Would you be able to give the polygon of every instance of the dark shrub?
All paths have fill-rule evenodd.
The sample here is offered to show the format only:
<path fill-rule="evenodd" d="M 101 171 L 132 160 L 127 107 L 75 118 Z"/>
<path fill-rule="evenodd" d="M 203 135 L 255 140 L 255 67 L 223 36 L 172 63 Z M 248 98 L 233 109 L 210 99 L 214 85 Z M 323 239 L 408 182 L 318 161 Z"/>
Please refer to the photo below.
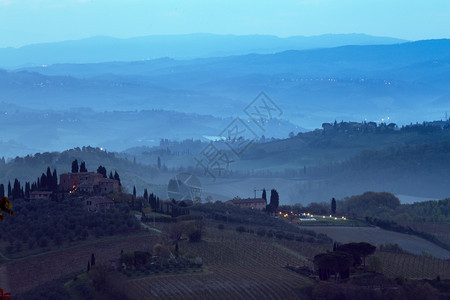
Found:
<path fill-rule="evenodd" d="M 236 229 L 237 232 L 241 233 L 246 231 L 245 227 L 243 226 L 238 226 Z"/>
<path fill-rule="evenodd" d="M 284 238 L 287 240 L 294 240 L 294 234 L 292 233 L 288 233 L 286 234 L 285 234 Z"/>
<path fill-rule="evenodd" d="M 200 242 L 202 237 L 202 233 L 201 230 L 196 230 L 192 232 L 189 235 L 189 241 L 192 242 Z"/>
<path fill-rule="evenodd" d="M 314 243 L 315 241 L 316 240 L 312 237 L 308 237 L 304 240 L 309 243 Z"/>
<path fill-rule="evenodd" d="M 275 233 L 275 237 L 278 239 L 283 239 L 285 236 L 284 232 L 280 231 L 278 231 Z"/>
<path fill-rule="evenodd" d="M 257 231 L 258 236 L 262 236 L 261 237 L 265 236 L 267 231 L 266 230 L 265 228 L 259 228 Z"/>

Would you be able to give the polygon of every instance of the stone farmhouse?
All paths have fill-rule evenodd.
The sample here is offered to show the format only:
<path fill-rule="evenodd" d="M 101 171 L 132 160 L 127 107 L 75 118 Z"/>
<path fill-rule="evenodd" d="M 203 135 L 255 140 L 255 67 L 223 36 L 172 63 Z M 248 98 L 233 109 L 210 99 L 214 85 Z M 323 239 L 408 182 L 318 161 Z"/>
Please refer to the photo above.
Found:
<path fill-rule="evenodd" d="M 241 208 L 248 208 L 258 210 L 262 210 L 266 208 L 267 202 L 265 199 L 261 198 L 248 198 L 244 199 L 237 198 L 230 200 L 229 200 L 224 203 L 237 206 Z"/>
<path fill-rule="evenodd" d="M 101 196 L 93 196 L 95 197 L 90 197 L 84 200 L 83 204 L 86 209 L 91 212 L 97 212 L 104 211 L 114 206 L 114 201 L 108 198 Z"/>
<path fill-rule="evenodd" d="M 95 172 L 81 172 L 77 173 L 65 173 L 60 175 L 59 191 L 72 193 L 77 191 L 99 195 L 108 194 L 114 192 L 119 191 L 120 186 L 119 181 L 114 179 L 104 178 L 103 175 Z"/>

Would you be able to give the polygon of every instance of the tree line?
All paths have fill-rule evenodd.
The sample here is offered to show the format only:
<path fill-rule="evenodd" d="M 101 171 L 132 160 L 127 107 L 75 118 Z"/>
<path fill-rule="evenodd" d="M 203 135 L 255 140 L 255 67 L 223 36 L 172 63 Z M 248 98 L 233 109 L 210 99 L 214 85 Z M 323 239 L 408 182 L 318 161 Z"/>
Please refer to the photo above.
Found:
<path fill-rule="evenodd" d="M 363 267 L 365 268 L 366 257 L 374 253 L 376 249 L 376 247 L 368 243 L 362 242 L 359 243 L 349 243 L 341 245 L 335 243 L 333 247 L 333 252 L 322 253 L 315 256 L 314 259 L 314 264 L 318 267 L 319 279 L 322 280 L 328 280 L 334 273 L 336 280 L 338 276 L 342 279 L 350 278 L 350 267 L 359 267 L 363 261 Z"/>
<path fill-rule="evenodd" d="M 0 239 L 7 243 L 6 250 L 9 254 L 32 250 L 34 251 L 38 248 L 59 247 L 67 243 L 71 243 L 80 240 L 84 240 L 90 237 L 99 237 L 132 232 L 140 230 L 140 225 L 134 216 L 130 215 L 128 206 L 118 202 L 115 207 L 102 213 L 96 213 L 94 216 L 84 208 L 81 199 L 76 197 L 54 201 L 49 201 L 37 199 L 33 201 L 26 201 L 19 198 L 14 204 L 15 217 L 2 225 L 2 230 L 0 233 Z"/>
<path fill-rule="evenodd" d="M 52 192 L 58 190 L 58 178 L 56 169 L 54 169 L 52 173 L 50 167 L 47 167 L 47 171 L 44 173 L 33 182 L 31 183 L 27 181 L 24 185 L 15 177 L 13 184 L 9 181 L 6 190 L 4 184 L 0 184 L 0 198 L 7 196 L 13 200 L 27 198 L 25 199 L 30 199 L 30 193 L 34 191 L 48 191 Z"/>

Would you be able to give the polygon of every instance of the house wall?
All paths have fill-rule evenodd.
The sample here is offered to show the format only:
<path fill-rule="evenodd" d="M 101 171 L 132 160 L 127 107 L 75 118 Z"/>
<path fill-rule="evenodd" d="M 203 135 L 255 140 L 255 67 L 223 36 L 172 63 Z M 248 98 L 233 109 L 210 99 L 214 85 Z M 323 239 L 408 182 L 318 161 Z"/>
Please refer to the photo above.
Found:
<path fill-rule="evenodd" d="M 83 173 L 65 173 L 60 175 L 59 190 L 67 192 L 72 190 L 76 187 L 80 187 L 80 190 L 87 192 L 97 192 L 102 194 L 109 193 L 115 191 L 119 189 L 119 185 L 117 180 L 103 178 L 103 175 L 93 172 L 87 172 Z"/>

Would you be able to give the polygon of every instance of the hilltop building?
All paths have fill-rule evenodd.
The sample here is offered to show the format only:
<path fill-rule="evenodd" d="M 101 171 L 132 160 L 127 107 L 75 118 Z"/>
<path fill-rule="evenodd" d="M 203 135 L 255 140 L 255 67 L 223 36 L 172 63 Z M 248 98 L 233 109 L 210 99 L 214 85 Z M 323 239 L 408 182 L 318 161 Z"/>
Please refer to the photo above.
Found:
<path fill-rule="evenodd" d="M 104 178 L 102 174 L 97 173 L 93 172 L 81 172 L 79 173 L 65 173 L 60 175 L 59 190 L 63 192 L 67 192 L 71 193 L 75 191 L 79 191 L 88 193 L 99 194 L 108 194 L 112 192 L 118 191 L 120 187 L 118 180 L 112 179 Z"/>

